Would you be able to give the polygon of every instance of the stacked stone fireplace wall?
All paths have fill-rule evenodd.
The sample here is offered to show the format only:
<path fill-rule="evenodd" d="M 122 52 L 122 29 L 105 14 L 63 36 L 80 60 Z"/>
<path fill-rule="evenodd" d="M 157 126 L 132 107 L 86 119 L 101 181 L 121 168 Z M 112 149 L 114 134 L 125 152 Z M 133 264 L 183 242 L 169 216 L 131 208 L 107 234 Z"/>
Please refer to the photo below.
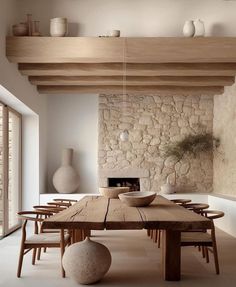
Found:
<path fill-rule="evenodd" d="M 195 158 L 185 156 L 181 161 L 177 162 L 171 158 L 164 159 L 163 154 L 163 149 L 168 143 L 177 141 L 189 134 L 197 134 L 200 132 L 212 132 L 213 126 L 213 97 L 205 96 L 159 96 L 155 95 L 151 96 L 123 95 L 99 95 L 99 150 L 98 157 L 100 186 L 106 186 L 108 177 L 140 177 L 141 192 L 149 190 L 159 192 L 161 187 L 166 181 L 168 174 L 173 182 L 175 169 L 176 173 L 176 179 L 178 191 L 189 192 L 211 192 L 213 180 L 213 157 L 212 153 L 202 154 Z M 129 133 L 129 141 L 120 141 L 120 133 L 127 129 Z"/>

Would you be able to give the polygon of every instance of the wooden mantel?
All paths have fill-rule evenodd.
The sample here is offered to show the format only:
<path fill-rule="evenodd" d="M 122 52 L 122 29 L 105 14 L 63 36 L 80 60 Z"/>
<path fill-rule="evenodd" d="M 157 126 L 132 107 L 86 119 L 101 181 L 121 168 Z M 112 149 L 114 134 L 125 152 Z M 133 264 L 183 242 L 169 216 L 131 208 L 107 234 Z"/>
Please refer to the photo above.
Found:
<path fill-rule="evenodd" d="M 107 38 L 85 37 L 7 37 L 6 55 L 10 62 L 18 63 L 20 72 L 28 76 L 31 83 L 37 86 L 40 93 L 52 94 L 65 93 L 123 93 L 125 81 L 126 91 L 132 93 L 181 94 L 222 94 L 224 86 L 233 85 L 236 72 L 236 38 L 228 37 L 170 38 L 165 37 L 159 38 Z"/>

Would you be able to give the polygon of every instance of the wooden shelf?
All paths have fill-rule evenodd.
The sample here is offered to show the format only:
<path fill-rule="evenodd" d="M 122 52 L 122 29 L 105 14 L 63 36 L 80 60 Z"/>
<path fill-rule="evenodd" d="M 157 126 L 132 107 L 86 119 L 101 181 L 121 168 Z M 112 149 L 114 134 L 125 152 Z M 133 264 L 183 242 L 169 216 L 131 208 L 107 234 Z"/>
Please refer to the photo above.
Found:
<path fill-rule="evenodd" d="M 187 94 L 194 90 L 196 94 L 205 94 L 221 93 L 224 86 L 233 85 L 236 72 L 236 38 L 228 37 L 217 38 L 213 37 L 185 38 L 109 38 L 75 37 L 6 37 L 6 55 L 10 62 L 18 63 L 20 72 L 28 76 L 31 83 L 38 86 L 38 90 L 42 93 L 63 93 L 67 91 L 71 93 L 101 93 L 103 86 L 106 93 L 122 92 L 125 77 L 128 92 L 135 93 L 146 92 L 150 93 L 171 94 L 182 93 Z"/>

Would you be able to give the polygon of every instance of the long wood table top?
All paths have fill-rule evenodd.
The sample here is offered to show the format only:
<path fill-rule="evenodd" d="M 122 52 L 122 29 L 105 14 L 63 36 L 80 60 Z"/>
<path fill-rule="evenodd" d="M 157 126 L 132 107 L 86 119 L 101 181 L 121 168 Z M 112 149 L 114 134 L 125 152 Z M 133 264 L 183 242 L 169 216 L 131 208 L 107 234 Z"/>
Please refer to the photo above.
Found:
<path fill-rule="evenodd" d="M 159 195 L 157 195 L 154 201 L 148 207 L 129 207 L 118 199 L 108 199 L 102 196 L 86 196 L 81 200 L 67 209 L 47 219 L 43 222 L 43 228 L 88 229 L 93 230 L 112 229 L 116 230 L 123 229 L 166 229 L 183 231 L 188 229 L 209 228 L 211 227 L 211 221 L 208 219 L 173 203 L 167 199 Z"/>

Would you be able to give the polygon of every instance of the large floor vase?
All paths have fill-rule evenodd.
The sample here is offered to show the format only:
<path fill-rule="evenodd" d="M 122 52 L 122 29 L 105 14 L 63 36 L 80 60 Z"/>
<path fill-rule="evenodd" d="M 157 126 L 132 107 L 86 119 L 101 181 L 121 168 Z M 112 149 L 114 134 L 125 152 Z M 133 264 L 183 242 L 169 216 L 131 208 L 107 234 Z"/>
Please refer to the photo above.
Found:
<path fill-rule="evenodd" d="M 53 184 L 56 190 L 60 193 L 72 193 L 76 191 L 78 189 L 79 185 L 79 178 L 78 174 L 72 165 L 73 149 L 64 149 L 62 153 L 62 161 L 61 165 L 56 171 L 54 174 L 53 179 Z"/>
<path fill-rule="evenodd" d="M 97 242 L 91 240 L 88 236 L 84 241 L 74 244 L 68 247 L 65 252 L 63 258 L 62 263 L 65 270 L 67 276 L 71 278 L 75 281 L 80 284 L 92 284 L 102 279 L 109 269 L 111 264 L 111 255 L 107 247 Z"/>

